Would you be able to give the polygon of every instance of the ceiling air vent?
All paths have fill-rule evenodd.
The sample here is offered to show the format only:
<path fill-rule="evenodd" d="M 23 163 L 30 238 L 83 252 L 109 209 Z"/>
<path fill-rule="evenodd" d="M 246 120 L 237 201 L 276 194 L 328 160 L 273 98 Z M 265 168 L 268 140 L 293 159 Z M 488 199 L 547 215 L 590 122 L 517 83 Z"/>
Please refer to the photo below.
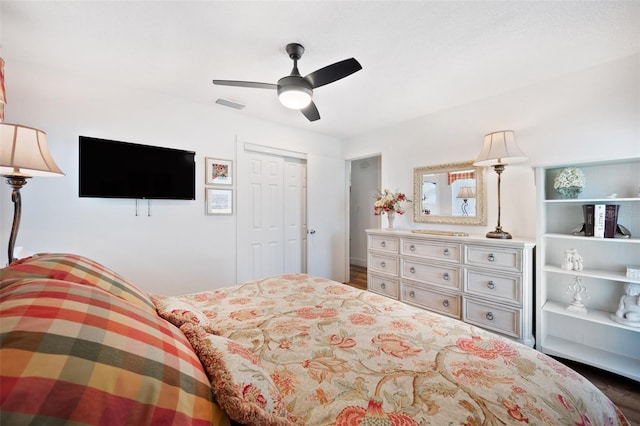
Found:
<path fill-rule="evenodd" d="M 215 103 L 232 108 L 239 110 L 244 109 L 245 105 L 229 100 L 220 98 L 215 101 Z"/>

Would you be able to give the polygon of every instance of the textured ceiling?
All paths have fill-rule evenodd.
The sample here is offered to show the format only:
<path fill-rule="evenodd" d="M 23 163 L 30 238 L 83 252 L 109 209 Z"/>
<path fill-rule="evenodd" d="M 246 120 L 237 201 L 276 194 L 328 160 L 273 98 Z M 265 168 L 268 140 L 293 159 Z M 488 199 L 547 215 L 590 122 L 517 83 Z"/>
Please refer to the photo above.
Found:
<path fill-rule="evenodd" d="M 345 2 L 321 1 L 257 2 L 235 1 L 90 1 L 0 2 L 2 56 L 8 61 L 14 59 L 41 66 L 60 68 L 76 74 L 135 88 L 142 88 L 224 109 L 213 102 L 220 97 L 247 105 L 239 113 L 342 138 L 363 134 L 379 128 L 633 54 L 640 51 L 640 1 L 471 1 L 353 1 Z M 211 85 L 211 79 L 247 80 L 273 83 L 290 72 L 292 63 L 284 51 L 290 41 L 304 44 L 306 51 L 298 66 L 303 75 L 340 60 L 355 56 L 364 69 L 338 82 L 317 89 L 313 96 L 322 118 L 311 124 L 298 112 L 282 107 L 273 91 Z"/>

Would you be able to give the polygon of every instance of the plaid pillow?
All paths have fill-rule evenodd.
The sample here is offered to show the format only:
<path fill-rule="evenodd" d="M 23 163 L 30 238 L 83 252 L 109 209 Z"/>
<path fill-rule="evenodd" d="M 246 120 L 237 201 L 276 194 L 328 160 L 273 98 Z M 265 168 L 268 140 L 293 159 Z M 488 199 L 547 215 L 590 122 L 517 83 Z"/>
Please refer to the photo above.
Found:
<path fill-rule="evenodd" d="M 303 425 L 302 420 L 290 415 L 286 409 L 279 390 L 268 373 L 263 368 L 251 352 L 236 342 L 224 337 L 208 333 L 202 328 L 187 321 L 180 328 L 187 337 L 195 350 L 210 379 L 212 391 L 218 403 L 228 414 L 231 419 L 246 425 L 260 426 L 265 425 L 277 426 L 294 425 Z"/>
<path fill-rule="evenodd" d="M 65 421 L 76 424 L 193 425 L 230 424 L 226 415 L 211 399 L 210 384 L 200 362 L 183 334 L 166 321 L 100 289 L 79 284 L 50 279 L 25 279 L 5 286 L 0 292 L 0 424 L 59 424 Z"/>
<path fill-rule="evenodd" d="M 12 272 L 20 272 L 40 275 L 45 277 L 93 286 L 97 287 L 134 304 L 150 313 L 155 314 L 155 306 L 145 294 L 129 281 L 99 263 L 79 255 L 50 253 L 37 255 L 14 262 L 0 272 L 0 278 L 4 275 L 8 275 Z"/>

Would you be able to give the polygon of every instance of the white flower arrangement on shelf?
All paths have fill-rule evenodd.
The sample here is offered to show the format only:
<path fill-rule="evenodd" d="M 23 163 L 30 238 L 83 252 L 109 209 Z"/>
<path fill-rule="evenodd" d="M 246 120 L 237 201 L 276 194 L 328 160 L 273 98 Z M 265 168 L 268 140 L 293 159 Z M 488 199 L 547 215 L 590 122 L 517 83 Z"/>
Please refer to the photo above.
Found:
<path fill-rule="evenodd" d="M 562 170 L 554 180 L 554 189 L 574 187 L 583 188 L 585 185 L 585 177 L 582 171 L 577 168 L 570 167 Z"/>

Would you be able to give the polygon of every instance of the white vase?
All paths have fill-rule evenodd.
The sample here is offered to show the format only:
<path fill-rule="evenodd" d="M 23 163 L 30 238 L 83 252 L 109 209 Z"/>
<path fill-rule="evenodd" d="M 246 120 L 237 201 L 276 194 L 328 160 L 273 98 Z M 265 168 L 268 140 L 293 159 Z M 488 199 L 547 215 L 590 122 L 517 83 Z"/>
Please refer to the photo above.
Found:
<path fill-rule="evenodd" d="M 388 223 L 388 227 L 389 229 L 393 229 L 394 228 L 395 212 L 396 211 L 388 211 L 387 214 Z"/>

